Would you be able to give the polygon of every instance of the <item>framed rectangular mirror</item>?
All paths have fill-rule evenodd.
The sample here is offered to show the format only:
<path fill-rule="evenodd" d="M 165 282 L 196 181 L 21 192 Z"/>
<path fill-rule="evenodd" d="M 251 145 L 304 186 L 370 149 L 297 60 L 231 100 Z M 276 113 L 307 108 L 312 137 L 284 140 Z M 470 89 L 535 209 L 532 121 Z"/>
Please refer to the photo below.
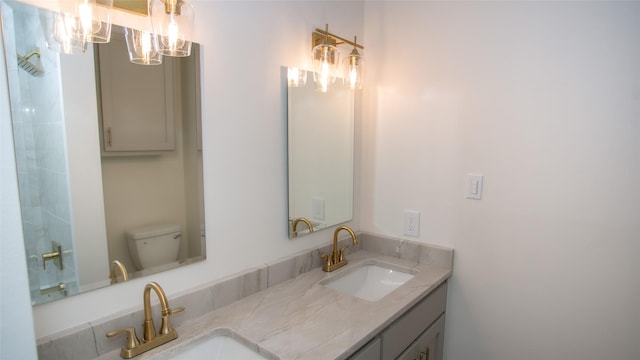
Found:
<path fill-rule="evenodd" d="M 325 92 L 317 91 L 310 78 L 306 85 L 295 87 L 287 87 L 288 159 L 288 173 L 289 237 L 293 238 L 352 220 L 353 211 L 354 137 L 354 94 L 352 90 L 341 85 L 343 80 L 339 79 Z M 283 74 L 285 84 L 287 83 L 285 67 Z"/>
<path fill-rule="evenodd" d="M 90 46 L 84 54 L 63 55 L 48 49 L 45 21 L 52 12 L 15 1 L 1 0 L 3 37 L 6 58 L 24 238 L 33 304 L 39 304 L 123 281 L 123 268 L 130 278 L 156 273 L 204 259 L 205 251 L 202 157 L 200 133 L 200 50 L 196 43 L 189 58 L 165 58 L 162 67 L 148 67 L 129 63 L 122 28 L 114 26 L 111 43 Z M 161 150 L 144 147 L 105 155 L 104 145 L 110 135 L 118 134 L 136 146 L 145 141 L 129 127 L 119 133 L 112 130 L 120 123 L 130 125 L 136 123 L 141 134 L 149 133 L 149 121 L 159 121 L 148 106 L 160 108 L 167 115 L 160 119 L 167 133 L 161 136 L 172 138 L 172 146 Z M 118 112 L 106 122 L 105 111 L 107 104 Z M 159 91 L 166 96 L 152 96 L 149 102 L 138 101 L 154 91 Z M 160 259 L 158 253 L 169 248 L 173 249 L 167 258 Z M 127 93 L 131 101 L 125 102 L 122 96 L 113 96 Z M 151 79 L 158 74 L 163 77 L 157 81 Z M 150 83 L 153 88 L 143 86 Z"/>

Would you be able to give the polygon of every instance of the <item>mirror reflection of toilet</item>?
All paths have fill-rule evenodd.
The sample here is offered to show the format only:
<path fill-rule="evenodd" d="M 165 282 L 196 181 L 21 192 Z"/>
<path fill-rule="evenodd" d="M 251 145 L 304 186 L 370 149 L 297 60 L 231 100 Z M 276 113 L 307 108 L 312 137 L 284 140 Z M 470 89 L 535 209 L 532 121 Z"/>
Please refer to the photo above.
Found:
<path fill-rule="evenodd" d="M 138 271 L 171 263 L 177 261 L 181 237 L 181 226 L 174 224 L 159 224 L 135 228 L 126 232 L 126 236 L 132 260 Z"/>

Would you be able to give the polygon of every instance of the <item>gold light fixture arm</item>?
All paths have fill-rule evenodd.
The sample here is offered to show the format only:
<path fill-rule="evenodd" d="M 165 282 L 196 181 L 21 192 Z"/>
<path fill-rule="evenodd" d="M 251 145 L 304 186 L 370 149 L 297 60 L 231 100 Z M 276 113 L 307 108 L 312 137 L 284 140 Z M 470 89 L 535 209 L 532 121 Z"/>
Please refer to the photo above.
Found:
<path fill-rule="evenodd" d="M 344 38 L 331 33 L 327 30 L 323 30 L 318 28 L 316 28 L 312 35 L 312 48 L 323 42 L 327 38 L 333 45 L 348 44 L 353 46 L 364 50 L 363 46 L 353 41 L 348 40 Z"/>

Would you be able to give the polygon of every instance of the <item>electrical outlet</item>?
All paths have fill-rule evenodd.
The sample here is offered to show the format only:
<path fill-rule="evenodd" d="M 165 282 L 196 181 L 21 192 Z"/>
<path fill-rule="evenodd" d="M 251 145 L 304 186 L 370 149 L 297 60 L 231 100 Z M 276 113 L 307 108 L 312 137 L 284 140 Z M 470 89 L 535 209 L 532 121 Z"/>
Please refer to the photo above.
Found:
<path fill-rule="evenodd" d="M 404 235 L 412 236 L 417 237 L 419 236 L 420 228 L 420 211 L 404 210 Z"/>

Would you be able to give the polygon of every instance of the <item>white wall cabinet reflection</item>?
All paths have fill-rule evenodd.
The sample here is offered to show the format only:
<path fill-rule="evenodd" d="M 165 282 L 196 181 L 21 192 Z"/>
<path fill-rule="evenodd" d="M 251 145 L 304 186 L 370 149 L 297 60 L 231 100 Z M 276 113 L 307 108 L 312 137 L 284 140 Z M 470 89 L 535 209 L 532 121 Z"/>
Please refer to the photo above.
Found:
<path fill-rule="evenodd" d="M 177 63 L 168 57 L 163 58 L 163 64 L 146 66 L 133 64 L 129 61 L 127 48 L 124 38 L 115 38 L 107 45 L 97 45 L 96 50 L 96 69 L 100 69 L 97 75 L 101 113 L 101 139 L 103 155 L 144 152 L 165 151 L 175 150 L 175 112 L 177 99 L 174 90 L 174 80 L 177 75 L 175 69 Z"/>

